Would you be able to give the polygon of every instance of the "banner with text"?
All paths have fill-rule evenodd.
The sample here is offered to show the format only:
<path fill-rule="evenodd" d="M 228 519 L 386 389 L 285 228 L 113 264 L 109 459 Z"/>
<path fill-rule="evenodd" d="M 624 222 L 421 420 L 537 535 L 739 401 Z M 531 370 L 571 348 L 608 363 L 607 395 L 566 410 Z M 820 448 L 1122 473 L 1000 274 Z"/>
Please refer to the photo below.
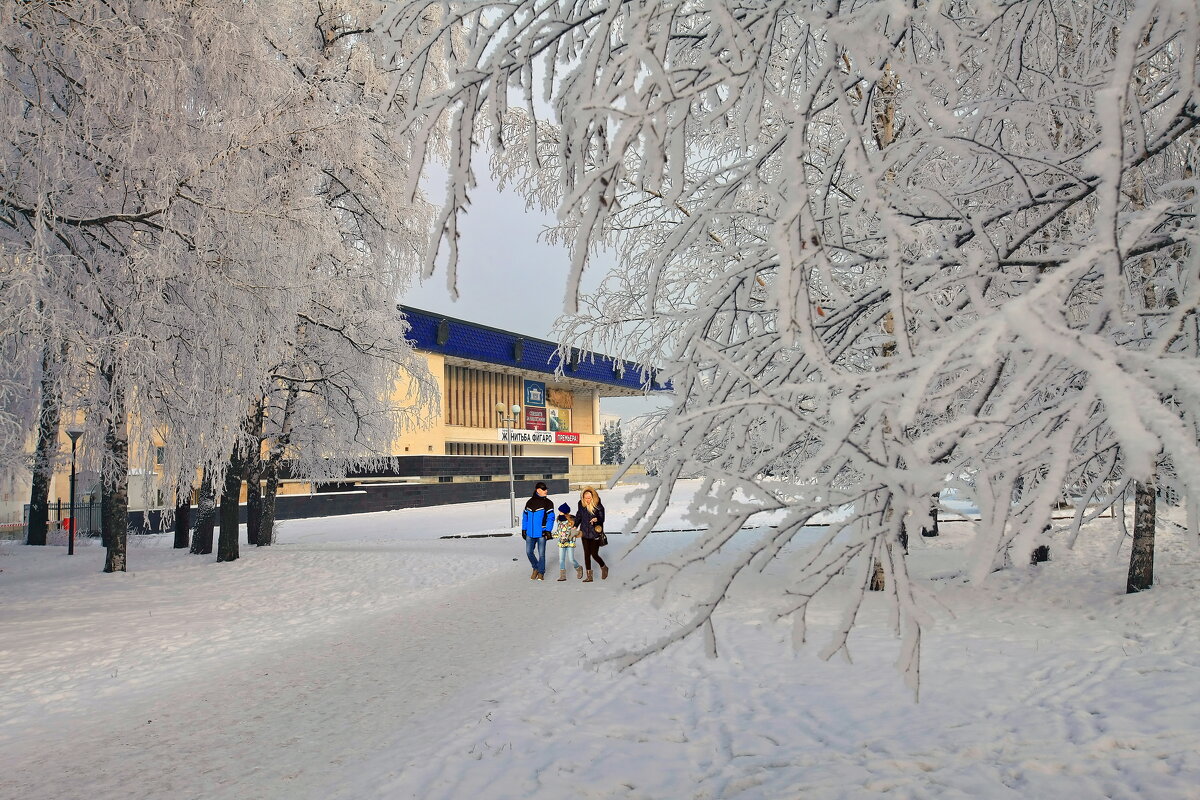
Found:
<path fill-rule="evenodd" d="M 532 430 L 544 431 L 548 429 L 546 411 L 544 407 L 540 408 L 536 407 L 526 406 L 525 411 L 525 429 Z"/>
<path fill-rule="evenodd" d="M 541 430 L 515 429 L 498 429 L 498 440 L 504 442 L 509 441 L 509 436 L 511 432 L 511 442 L 519 444 L 563 444 L 578 445 L 580 441 L 580 434 L 575 432 L 553 432 Z"/>

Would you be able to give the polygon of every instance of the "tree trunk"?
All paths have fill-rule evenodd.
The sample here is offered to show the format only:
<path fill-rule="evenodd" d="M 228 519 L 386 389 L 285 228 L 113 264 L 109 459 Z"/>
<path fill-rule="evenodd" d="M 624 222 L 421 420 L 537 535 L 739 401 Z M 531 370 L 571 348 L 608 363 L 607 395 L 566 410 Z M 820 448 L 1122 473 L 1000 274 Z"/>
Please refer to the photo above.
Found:
<path fill-rule="evenodd" d="M 247 530 L 247 542 L 251 545 L 257 545 L 260 532 L 263 502 L 261 481 L 262 477 L 262 460 L 258 458 L 252 471 L 248 466 L 247 473 L 247 497 L 246 508 Z"/>
<path fill-rule="evenodd" d="M 245 454 L 245 471 L 247 487 L 246 517 L 247 521 L 247 544 L 257 545 L 262 513 L 262 497 L 261 484 L 263 469 L 263 461 L 261 455 L 264 414 L 264 404 L 259 402 L 252 418 L 248 445 Z"/>
<path fill-rule="evenodd" d="M 174 548 L 180 549 L 189 547 L 189 540 L 191 516 L 191 486 L 185 488 L 181 487 L 177 492 L 177 502 L 175 510 L 174 541 Z"/>
<path fill-rule="evenodd" d="M 215 521 L 215 498 L 211 475 L 206 467 L 202 477 L 196 512 L 196 522 L 191 544 L 190 553 L 195 554 L 211 554 L 213 547 L 213 533 Z"/>
<path fill-rule="evenodd" d="M 1134 528 L 1127 583 L 1127 593 L 1136 593 L 1150 588 L 1153 584 L 1154 550 L 1156 514 L 1156 484 L 1153 478 L 1147 482 L 1135 482 L 1135 501 Z"/>
<path fill-rule="evenodd" d="M 940 492 L 937 492 L 932 495 L 929 520 L 921 525 L 921 535 L 924 537 L 935 537 L 939 535 L 939 518 Z"/>
<path fill-rule="evenodd" d="M 290 384 L 280 425 L 280 432 L 270 450 L 264 470 L 265 487 L 257 539 L 258 546 L 271 546 L 275 539 L 275 518 L 276 500 L 280 479 L 280 471 L 284 455 L 290 439 L 291 415 L 298 393 L 298 387 L 294 384 Z"/>
<path fill-rule="evenodd" d="M 264 467 L 265 486 L 261 502 L 260 524 L 257 534 L 257 546 L 269 546 L 274 543 L 275 531 L 274 529 L 277 491 L 280 483 L 279 475 L 282 459 L 282 451 L 277 455 L 274 447 Z"/>
<path fill-rule="evenodd" d="M 51 347 L 47 344 L 43 351 L 41 386 L 41 402 L 39 414 L 38 437 L 32 475 L 28 526 L 27 545 L 45 545 L 47 541 L 49 492 L 58 441 L 60 414 L 58 398 L 50 373 L 52 366 Z"/>
<path fill-rule="evenodd" d="M 220 522 L 217 549 L 217 562 L 236 561 L 239 557 L 239 526 L 238 515 L 243 466 L 240 452 L 242 444 L 235 443 L 225 474 L 220 503 Z"/>
<path fill-rule="evenodd" d="M 128 437 L 123 388 L 116 381 L 113 372 L 109 370 L 104 375 L 109 385 L 110 399 L 109 417 L 105 427 L 105 444 L 110 468 L 104 470 L 102 485 L 102 534 L 107 550 L 104 572 L 124 572 L 127 568 L 128 510 Z"/>

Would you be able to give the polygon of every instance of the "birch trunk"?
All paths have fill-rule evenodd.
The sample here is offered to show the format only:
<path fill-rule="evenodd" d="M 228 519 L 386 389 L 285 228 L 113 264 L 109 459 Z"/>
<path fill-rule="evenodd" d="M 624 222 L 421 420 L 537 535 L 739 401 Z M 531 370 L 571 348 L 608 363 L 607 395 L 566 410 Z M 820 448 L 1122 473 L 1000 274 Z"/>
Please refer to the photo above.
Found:
<path fill-rule="evenodd" d="M 196 513 L 197 517 L 190 550 L 191 554 L 208 554 L 212 552 L 213 544 L 213 533 L 215 521 L 215 499 L 211 476 L 207 467 L 203 472 Z"/>
<path fill-rule="evenodd" d="M 1127 581 L 1127 593 L 1136 593 L 1151 588 L 1153 580 L 1156 508 L 1156 484 L 1153 477 L 1149 482 L 1135 482 L 1135 503 L 1133 539 Z"/>
<path fill-rule="evenodd" d="M 29 545 L 45 545 L 47 540 L 49 491 L 58 440 L 60 417 L 59 403 L 53 380 L 50 376 L 52 351 L 48 343 L 43 351 L 41 384 L 41 402 L 39 414 L 38 437 L 32 474 L 27 541 Z"/>
<path fill-rule="evenodd" d="M 102 534 L 106 547 L 106 559 L 104 572 L 124 572 L 127 568 L 128 508 L 128 435 L 124 391 L 115 378 L 113 371 L 101 372 L 109 386 L 111 402 L 105 429 L 105 445 L 109 462 L 102 481 Z"/>
<path fill-rule="evenodd" d="M 239 559 L 239 528 L 238 515 L 243 466 L 243 460 L 240 453 L 242 443 L 236 443 L 234 447 L 226 470 L 220 502 L 220 522 L 217 546 L 217 562 L 233 561 Z"/>
<path fill-rule="evenodd" d="M 251 420 L 249 444 L 244 454 L 245 462 L 245 474 L 247 489 L 246 509 L 247 531 L 247 543 L 253 545 L 257 545 L 262 513 L 262 487 L 263 463 L 261 451 L 262 446 L 264 415 L 264 404 L 259 402 Z"/>
<path fill-rule="evenodd" d="M 930 514 L 929 518 L 926 522 L 922 524 L 921 533 L 922 537 L 937 537 L 939 534 L 939 518 L 940 492 L 933 494 L 931 499 Z"/>
<path fill-rule="evenodd" d="M 281 424 L 281 430 L 270 451 L 264 471 L 265 487 L 262 503 L 261 521 L 258 533 L 258 546 L 268 546 L 274 543 L 274 529 L 277 491 L 280 483 L 280 471 L 284 455 L 290 438 L 291 424 L 291 417 L 298 394 L 298 387 L 293 383 L 289 387 Z"/>

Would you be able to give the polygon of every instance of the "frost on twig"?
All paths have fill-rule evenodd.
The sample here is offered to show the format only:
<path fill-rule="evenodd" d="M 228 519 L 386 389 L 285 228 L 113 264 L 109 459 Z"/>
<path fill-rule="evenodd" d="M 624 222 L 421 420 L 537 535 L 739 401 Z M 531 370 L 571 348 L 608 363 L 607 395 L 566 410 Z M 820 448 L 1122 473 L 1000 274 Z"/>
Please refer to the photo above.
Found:
<path fill-rule="evenodd" d="M 696 474 L 708 479 L 710 544 L 731 544 L 730 531 L 751 505 L 809 516 L 848 513 L 837 532 L 800 548 L 748 543 L 748 556 L 719 562 L 729 580 L 772 563 L 797 578 L 776 612 L 796 613 L 800 639 L 808 602 L 841 572 L 881 564 L 901 643 L 900 668 L 915 682 L 921 650 L 921 592 L 909 577 L 901 539 L 906 520 L 928 517 L 928 498 L 949 489 L 981 511 L 965 574 L 983 582 L 1010 552 L 1040 545 L 1055 507 L 1066 500 L 1079 509 L 1071 529 L 1120 498 L 1123 483 L 1169 464 L 1172 488 L 1194 508 L 1200 474 L 1197 243 L 1197 9 L 1171 1 L 1116 6 L 1067 1 L 896 5 L 876 3 L 585 3 L 460 3 L 450 22 L 408 50 L 412 65 L 449 48 L 458 25 L 467 45 L 456 51 L 444 86 L 412 98 L 413 122 L 444 118 L 460 129 L 450 140 L 452 166 L 482 141 L 462 134 L 489 125 L 494 168 L 536 204 L 557 208 L 560 238 L 573 249 L 571 287 L 594 246 L 614 248 L 619 265 L 590 296 L 571 295 L 558 332 L 568 343 L 663 367 L 675 394 L 650 447 L 661 477 L 643 506 L 643 533 L 664 510 L 675 480 Z M 677 577 L 715 558 L 707 545 L 692 559 L 650 566 L 638 582 L 665 591 Z M 697 600 L 695 617 L 657 647 L 704 629 L 726 595 L 719 588 Z M 850 590 L 832 652 L 842 652 L 863 596 Z M 396 1 L 388 18 L 415 24 L 432 4 Z M 453 168 L 451 185 L 468 188 L 473 176 Z M 1147 303 L 1147 294 L 1174 298 L 1174 305 Z M 1131 202 L 1135 178 L 1145 190 Z"/>

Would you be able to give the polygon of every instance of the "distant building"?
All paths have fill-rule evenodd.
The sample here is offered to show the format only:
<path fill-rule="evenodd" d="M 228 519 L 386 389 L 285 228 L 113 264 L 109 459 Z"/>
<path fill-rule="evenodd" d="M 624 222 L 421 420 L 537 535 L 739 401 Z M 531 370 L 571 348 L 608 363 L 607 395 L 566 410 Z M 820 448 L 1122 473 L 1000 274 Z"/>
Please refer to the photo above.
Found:
<path fill-rule="evenodd" d="M 612 471 L 599 465 L 602 434 L 601 397 L 643 395 L 643 366 L 598 354 L 585 355 L 572 348 L 563 360 L 556 343 L 406 306 L 400 307 L 412 327 L 409 336 L 437 381 L 442 400 L 439 414 L 428 429 L 408 433 L 393 443 L 390 454 L 397 457 L 394 469 L 351 474 L 346 481 L 315 486 L 303 481 L 286 480 L 280 491 L 279 518 L 343 513 L 508 497 L 508 430 L 496 410 L 497 405 L 521 407 L 515 418 L 512 453 L 518 493 L 527 496 L 536 480 L 545 480 L 556 493 L 566 491 L 569 484 L 601 484 Z M 131 510 L 172 503 L 152 472 L 132 471 L 129 494 Z M 22 523 L 30 489 L 28 481 L 5 487 L 0 495 L 0 523 Z M 60 469 L 51 480 L 52 521 L 65 514 L 69 483 L 66 469 Z M 78 478 L 79 503 L 97 505 L 96 475 L 89 473 Z M 69 452 L 69 441 L 60 431 L 60 447 Z M 652 380 L 650 392 L 670 390 Z"/>
<path fill-rule="evenodd" d="M 497 404 L 522 407 L 514 435 L 514 456 L 569 457 L 571 467 L 600 464 L 603 419 L 620 417 L 600 414 L 600 398 L 642 395 L 642 366 L 601 355 L 582 355 L 573 349 L 564 361 L 555 343 L 408 307 L 400 307 L 412 325 L 410 337 L 425 357 L 442 393 L 442 414 L 431 429 L 404 436 L 393 448 L 394 454 L 507 455 L 506 432 L 496 411 Z M 653 381 L 651 391 L 667 389 Z"/>

